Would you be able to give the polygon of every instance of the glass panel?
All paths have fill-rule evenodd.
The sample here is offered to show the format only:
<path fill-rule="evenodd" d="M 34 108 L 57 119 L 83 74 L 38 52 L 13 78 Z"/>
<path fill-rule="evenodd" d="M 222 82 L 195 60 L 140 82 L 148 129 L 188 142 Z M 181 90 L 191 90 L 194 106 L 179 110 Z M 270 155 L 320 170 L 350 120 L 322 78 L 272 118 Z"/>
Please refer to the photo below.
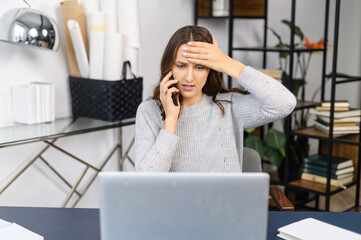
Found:
<path fill-rule="evenodd" d="M 81 117 L 77 118 L 67 117 L 69 118 L 62 118 L 58 119 L 53 122 L 49 123 L 36 124 L 30 125 L 19 124 L 10 127 L 0 128 L 0 147 L 3 147 L 22 143 L 38 141 L 44 139 L 48 139 L 67 136 L 79 134 L 99 130 L 101 130 L 130 125 L 135 123 L 135 118 L 126 119 L 116 122 L 108 122 L 100 120 Z"/>

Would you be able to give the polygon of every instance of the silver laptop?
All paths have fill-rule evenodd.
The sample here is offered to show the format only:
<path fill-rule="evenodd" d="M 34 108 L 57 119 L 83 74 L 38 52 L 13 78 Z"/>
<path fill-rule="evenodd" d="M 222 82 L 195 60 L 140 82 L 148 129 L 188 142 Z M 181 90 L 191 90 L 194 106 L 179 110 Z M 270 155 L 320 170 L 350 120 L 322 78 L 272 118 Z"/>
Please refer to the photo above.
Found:
<path fill-rule="evenodd" d="M 100 213 L 101 235 L 102 240 L 202 240 L 226 240 L 253 239 L 262 240 L 266 239 L 269 184 L 269 174 L 261 173 L 147 173 L 123 172 L 103 172 L 99 174 L 100 184 Z"/>

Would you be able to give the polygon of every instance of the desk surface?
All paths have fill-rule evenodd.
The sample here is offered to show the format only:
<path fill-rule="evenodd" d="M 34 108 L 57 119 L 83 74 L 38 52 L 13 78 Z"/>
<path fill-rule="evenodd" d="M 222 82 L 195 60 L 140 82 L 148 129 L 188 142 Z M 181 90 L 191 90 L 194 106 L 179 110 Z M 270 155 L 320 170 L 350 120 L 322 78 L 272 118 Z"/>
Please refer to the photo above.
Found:
<path fill-rule="evenodd" d="M 0 207 L 0 218 L 9 221 L 15 222 L 43 236 L 47 240 L 100 240 L 99 209 L 54 208 Z M 325 222 L 359 233 L 361 233 L 361 213 L 344 213 L 322 212 L 269 212 L 267 240 L 280 239 L 276 236 L 278 228 L 291 223 L 305 218 L 312 217 Z"/>
<path fill-rule="evenodd" d="M 33 142 L 43 140 L 56 138 L 80 134 L 95 131 L 102 130 L 130 125 L 135 123 L 135 118 L 127 119 L 115 122 L 110 122 L 82 117 L 75 118 L 71 117 L 66 118 L 61 118 L 54 121 L 55 122 L 29 125 L 22 124 L 18 124 L 14 126 L 8 127 L 0 128 L 0 148 L 19 144 Z"/>

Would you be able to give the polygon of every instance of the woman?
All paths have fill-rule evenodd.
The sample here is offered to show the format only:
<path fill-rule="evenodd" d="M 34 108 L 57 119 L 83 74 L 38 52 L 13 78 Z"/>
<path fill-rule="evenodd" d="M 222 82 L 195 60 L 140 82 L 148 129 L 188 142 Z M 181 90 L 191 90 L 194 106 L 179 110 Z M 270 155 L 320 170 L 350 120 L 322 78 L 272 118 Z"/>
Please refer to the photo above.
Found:
<path fill-rule="evenodd" d="M 281 84 L 272 78 L 227 56 L 219 49 L 216 41 L 206 28 L 198 26 L 185 26 L 176 31 L 168 42 L 161 61 L 161 75 L 159 85 L 155 88 L 153 97 L 140 105 L 137 112 L 136 121 L 135 152 L 135 166 L 137 171 L 153 171 L 210 172 L 240 172 L 242 168 L 243 144 L 243 133 L 244 129 L 260 126 L 285 117 L 292 112 L 296 103 L 295 97 Z M 225 73 L 235 79 L 247 92 L 238 89 L 226 90 L 221 73 Z M 175 104 L 172 98 L 172 94 L 176 94 L 176 99 L 179 104 Z"/>

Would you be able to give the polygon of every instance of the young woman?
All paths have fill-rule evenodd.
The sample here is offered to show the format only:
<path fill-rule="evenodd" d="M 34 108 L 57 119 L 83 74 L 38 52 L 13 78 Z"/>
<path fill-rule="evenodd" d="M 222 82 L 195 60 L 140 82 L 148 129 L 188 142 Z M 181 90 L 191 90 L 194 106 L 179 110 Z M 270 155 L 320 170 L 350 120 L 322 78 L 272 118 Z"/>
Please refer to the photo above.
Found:
<path fill-rule="evenodd" d="M 260 126 L 285 117 L 291 113 L 295 106 L 296 100 L 292 93 L 280 83 L 268 76 L 227 56 L 219 49 L 216 41 L 206 28 L 198 26 L 185 26 L 176 31 L 168 42 L 161 61 L 161 75 L 159 85 L 155 88 L 153 97 L 140 105 L 137 112 L 136 121 L 135 150 L 135 166 L 137 171 L 149 171 L 214 172 L 242 172 L 243 140 L 243 133 L 244 129 Z M 222 73 L 229 75 L 237 81 L 247 92 L 237 89 L 228 90 L 224 85 Z M 177 105 L 172 98 L 172 94 L 176 94 Z"/>

